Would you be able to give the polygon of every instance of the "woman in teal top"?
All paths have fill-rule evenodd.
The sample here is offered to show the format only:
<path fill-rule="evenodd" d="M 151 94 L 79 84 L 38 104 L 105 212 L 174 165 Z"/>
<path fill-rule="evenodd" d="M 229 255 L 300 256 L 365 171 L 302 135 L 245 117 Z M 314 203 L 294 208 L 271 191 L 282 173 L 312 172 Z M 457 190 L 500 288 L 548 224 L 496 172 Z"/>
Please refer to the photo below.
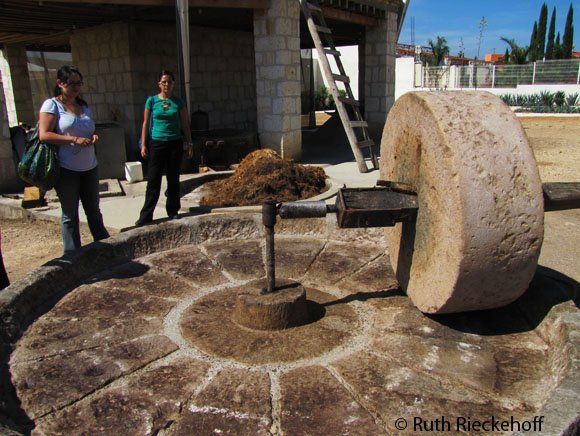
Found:
<path fill-rule="evenodd" d="M 159 94 L 148 98 L 145 105 L 141 137 L 142 141 L 141 155 L 145 159 L 149 159 L 145 202 L 136 225 L 141 226 L 152 222 L 154 211 L 160 195 L 162 177 L 165 170 L 167 183 L 167 196 L 166 207 L 167 215 L 172 219 L 177 219 L 180 206 L 180 197 L 179 180 L 182 154 L 185 150 L 187 158 L 192 158 L 193 148 L 189 123 L 189 117 L 185 103 L 180 98 L 172 96 L 175 78 L 172 72 L 164 70 L 160 73 L 158 86 L 160 90 Z"/>

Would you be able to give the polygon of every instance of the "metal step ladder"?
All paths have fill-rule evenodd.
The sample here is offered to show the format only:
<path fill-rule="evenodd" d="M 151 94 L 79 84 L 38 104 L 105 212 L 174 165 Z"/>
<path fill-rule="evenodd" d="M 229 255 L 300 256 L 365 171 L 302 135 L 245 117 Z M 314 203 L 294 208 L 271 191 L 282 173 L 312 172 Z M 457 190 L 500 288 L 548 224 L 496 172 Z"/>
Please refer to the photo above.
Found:
<path fill-rule="evenodd" d="M 379 168 L 378 161 L 373 149 L 374 142 L 369 135 L 367 122 L 363 119 L 360 109 L 360 103 L 354 98 L 350 84 L 350 80 L 345 71 L 340 58 L 340 54 L 334 43 L 331 30 L 326 24 L 322 10 L 317 0 L 299 0 L 310 33 L 317 51 L 322 69 L 330 88 L 330 92 L 333 98 L 360 172 L 365 173 Z M 338 69 L 338 74 L 332 71 L 328 56 L 333 56 Z M 343 82 L 346 92 L 346 97 L 340 95 L 336 82 Z M 370 170 L 368 166 L 362 150 L 366 150 L 372 166 Z"/>

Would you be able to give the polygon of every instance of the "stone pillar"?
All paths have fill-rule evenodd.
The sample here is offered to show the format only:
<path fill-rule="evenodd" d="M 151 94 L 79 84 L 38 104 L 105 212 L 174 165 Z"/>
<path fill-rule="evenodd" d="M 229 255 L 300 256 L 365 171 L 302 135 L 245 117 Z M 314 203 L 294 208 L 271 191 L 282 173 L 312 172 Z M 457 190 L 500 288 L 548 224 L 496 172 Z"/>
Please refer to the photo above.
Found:
<path fill-rule="evenodd" d="M 301 126 L 300 39 L 300 6 L 297 0 L 272 0 L 270 8 L 266 10 L 254 10 L 254 34 L 258 131 L 262 147 L 273 149 L 285 158 L 299 159 L 301 154 Z"/>
<path fill-rule="evenodd" d="M 124 22 L 119 22 L 77 31 L 71 36 L 71 50 L 74 63 L 82 73 L 84 81 L 83 96 L 90 106 L 93 117 L 99 124 L 112 122 L 122 127 L 124 132 L 125 152 L 121 153 L 124 159 L 131 161 L 138 158 L 137 143 L 142 121 L 143 107 L 146 94 L 135 87 L 135 79 L 139 74 L 146 76 L 143 61 L 136 66 L 131 56 L 130 49 L 133 34 L 131 25 Z M 157 69 L 159 63 L 155 63 L 151 68 Z"/>
<path fill-rule="evenodd" d="M 2 74 L 4 91 L 6 102 L 10 126 L 16 126 L 19 122 L 31 125 L 36 124 L 37 116 L 37 109 L 33 107 L 32 98 L 32 94 L 28 69 L 28 63 L 25 46 L 21 45 L 5 45 L 3 49 L 0 64 L 0 70 Z"/>
<path fill-rule="evenodd" d="M 11 193 L 18 192 L 22 190 L 23 185 L 16 172 L 16 163 L 12 149 L 12 143 L 10 137 L 10 132 L 6 107 L 4 93 L 0 91 L 0 193 Z M 0 74 L 0 82 L 3 82 L 3 74 Z M 2 89 L 2 83 L 0 83 L 0 89 Z"/>
<path fill-rule="evenodd" d="M 395 84 L 396 48 L 397 14 L 393 12 L 387 12 L 386 19 L 381 21 L 379 26 L 371 28 L 367 27 L 364 45 L 364 76 L 365 80 L 364 91 L 365 118 L 369 124 L 372 132 L 379 128 L 379 138 L 388 113 L 394 102 Z"/>

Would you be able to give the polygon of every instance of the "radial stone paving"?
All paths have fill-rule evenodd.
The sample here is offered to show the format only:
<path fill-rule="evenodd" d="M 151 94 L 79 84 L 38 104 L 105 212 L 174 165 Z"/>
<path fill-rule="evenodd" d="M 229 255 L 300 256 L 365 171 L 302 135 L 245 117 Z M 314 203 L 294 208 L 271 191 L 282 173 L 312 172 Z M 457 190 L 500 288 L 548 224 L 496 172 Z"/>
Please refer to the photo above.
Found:
<path fill-rule="evenodd" d="M 34 434 L 172 434 L 295 435 L 318 434 L 413 434 L 413 419 L 433 420 L 445 416 L 454 423 L 457 416 L 478 420 L 500 419 L 531 420 L 543 407 L 568 370 L 566 346 L 554 332 L 554 315 L 576 312 L 565 285 L 539 272 L 527 294 L 507 308 L 456 315 L 427 316 L 418 311 L 397 287 L 382 240 L 333 240 L 314 235 L 302 236 L 282 234 L 276 237 L 277 276 L 301 282 L 306 290 L 311 323 L 285 330 L 257 331 L 238 326 L 232 319 L 237 293 L 264 275 L 261 238 L 209 240 L 139 257 L 85 280 L 28 328 L 11 354 L 9 363 L 12 381 L 24 411 L 35 422 Z M 407 433 L 398 430 L 401 417 L 408 421 Z"/>

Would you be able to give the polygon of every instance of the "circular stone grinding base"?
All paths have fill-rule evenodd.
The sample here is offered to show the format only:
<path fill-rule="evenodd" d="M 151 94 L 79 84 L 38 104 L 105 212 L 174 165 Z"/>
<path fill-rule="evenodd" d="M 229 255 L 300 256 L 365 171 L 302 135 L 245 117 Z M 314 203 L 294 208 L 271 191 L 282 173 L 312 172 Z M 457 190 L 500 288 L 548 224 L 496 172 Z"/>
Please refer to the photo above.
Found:
<path fill-rule="evenodd" d="M 232 321 L 237 296 L 262 276 L 262 270 L 239 260 L 241 252 L 261 266 L 262 238 L 210 240 L 198 245 L 184 245 L 138 258 L 78 282 L 77 287 L 28 327 L 5 361 L 6 372 L 0 380 L 0 398 L 30 419 L 35 434 L 208 435 L 212 434 L 259 435 L 345 434 L 350 435 L 408 434 L 395 427 L 400 417 L 464 416 L 477 420 L 531 422 L 533 415 L 545 415 L 544 434 L 564 434 L 577 417 L 576 398 L 569 388 L 577 383 L 578 313 L 574 300 L 579 284 L 552 270 L 541 268 L 523 299 L 502 309 L 439 317 L 423 316 L 397 288 L 382 241 L 365 239 L 356 231 L 352 240 L 320 240 L 308 234 L 278 241 L 279 269 L 304 284 L 311 323 L 283 330 L 250 330 Z M 22 301 L 39 302 L 34 297 L 40 288 L 53 295 L 73 283 L 68 278 L 83 265 L 73 264 L 59 270 L 45 265 L 33 281 L 25 281 L 29 291 L 19 294 L 5 319 L 25 323 Z M 111 248 L 105 244 L 84 254 L 87 264 L 108 257 Z M 149 232 L 151 242 L 157 243 L 158 229 L 137 229 L 132 240 L 136 249 L 144 243 L 142 231 Z M 185 241 L 202 216 L 181 220 Z M 220 236 L 229 235 L 217 226 L 220 216 L 207 221 Z M 128 240 L 121 236 L 112 246 L 124 247 Z M 173 228 L 175 222 L 152 227 Z"/>
<path fill-rule="evenodd" d="M 308 322 L 308 309 L 306 301 L 306 292 L 300 283 L 287 280 L 276 280 L 275 292 L 269 293 L 262 292 L 266 287 L 266 280 L 256 281 L 254 289 L 246 288 L 245 292 L 238 294 L 232 321 L 244 327 L 257 330 L 279 330 L 302 325 Z"/>
<path fill-rule="evenodd" d="M 487 92 L 437 92 L 409 92 L 399 99 L 390 111 L 381 142 L 381 179 L 409 184 L 417 191 L 419 208 L 416 222 L 400 224 L 387 230 L 387 243 L 392 264 L 400 285 L 418 308 L 425 313 L 447 313 L 494 308 L 508 304 L 523 294 L 535 273 L 543 235 L 543 203 L 542 188 L 536 163 L 523 128 L 511 110 L 497 97 Z"/>

